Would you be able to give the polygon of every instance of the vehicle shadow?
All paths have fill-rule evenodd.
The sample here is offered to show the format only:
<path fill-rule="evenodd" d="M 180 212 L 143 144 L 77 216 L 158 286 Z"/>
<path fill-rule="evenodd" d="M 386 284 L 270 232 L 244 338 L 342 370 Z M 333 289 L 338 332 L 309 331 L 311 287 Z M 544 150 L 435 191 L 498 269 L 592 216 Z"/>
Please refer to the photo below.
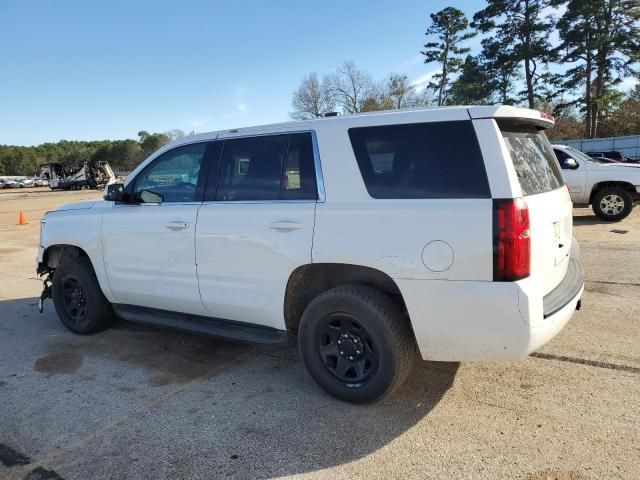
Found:
<path fill-rule="evenodd" d="M 0 380 L 7 371 L 34 370 L 47 378 L 66 379 L 82 390 L 84 401 L 123 402 L 134 409 L 140 395 L 162 395 L 168 389 L 184 386 L 170 406 L 156 405 L 154 409 L 162 412 L 162 422 L 145 422 L 142 414 L 115 429 L 102 433 L 111 440 L 98 439 L 103 457 L 111 459 L 101 472 L 123 477 L 146 478 L 145 469 L 153 468 L 156 455 L 162 455 L 164 470 L 160 476 L 166 478 L 214 476 L 236 478 L 266 478 L 310 472 L 351 462 L 377 451 L 416 425 L 430 413 L 452 386 L 458 369 L 458 363 L 418 361 L 407 382 L 383 402 L 366 405 L 353 405 L 330 398 L 314 383 L 304 369 L 295 346 L 259 347 L 120 321 L 107 331 L 91 336 L 76 336 L 63 329 L 49 303 L 41 317 L 36 310 L 37 298 L 0 301 L 0 351 L 22 351 L 0 367 Z M 84 428 L 81 417 L 71 415 L 56 419 L 56 429 L 51 432 L 45 425 L 35 433 L 39 444 L 48 435 L 73 437 Z M 86 446 L 69 453 L 79 468 L 101 469 Z M 28 391 L 13 390 L 12 394 L 33 402 L 45 402 L 48 382 L 41 382 L 41 398 L 31 397 Z M 170 431 L 171 442 L 159 452 L 153 451 L 153 440 L 163 435 Z M 105 391 L 113 387 L 114 371 L 119 372 L 119 386 L 111 398 L 104 398 Z M 129 435 L 134 427 L 139 444 L 135 446 L 118 440 Z M 129 461 L 133 448 L 143 452 L 136 463 Z M 18 418 L 20 413 L 7 411 L 4 419 Z M 18 425 L 6 425 L 5 432 L 23 428 Z M 28 365 L 10 364 L 26 362 L 26 358 L 37 360 Z M 50 420 L 44 415 L 39 421 L 44 425 Z M 140 373 L 146 375 L 147 383 L 140 381 Z M 30 441 L 23 438 L 22 442 L 28 450 Z M 25 354 L 25 349 L 33 349 L 32 354 Z M 0 438 L 0 445 L 8 439 Z"/>
<path fill-rule="evenodd" d="M 598 217 L 594 214 L 589 216 L 573 216 L 573 225 L 577 227 L 583 226 L 594 225 L 602 225 L 600 224 L 609 225 L 616 225 L 620 222 L 612 222 L 603 220 Z"/>

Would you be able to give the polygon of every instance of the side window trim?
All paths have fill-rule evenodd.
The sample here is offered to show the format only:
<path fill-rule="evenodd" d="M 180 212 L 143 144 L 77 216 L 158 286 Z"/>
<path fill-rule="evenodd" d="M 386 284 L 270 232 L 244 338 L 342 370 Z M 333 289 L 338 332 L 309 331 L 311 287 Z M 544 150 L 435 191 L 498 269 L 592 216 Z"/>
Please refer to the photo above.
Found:
<path fill-rule="evenodd" d="M 211 158 L 216 140 L 214 139 L 209 139 L 185 143 L 177 146 L 164 152 L 159 155 L 146 165 L 136 175 L 125 187 L 125 193 L 129 199 L 129 203 L 144 205 L 140 202 L 134 202 L 132 196 L 135 191 L 139 179 L 150 169 L 167 154 L 183 147 L 198 144 L 206 144 L 200 171 L 194 200 L 191 202 L 164 202 L 159 205 L 188 204 L 199 204 L 203 202 L 204 196 L 205 183 L 211 163 Z"/>
<path fill-rule="evenodd" d="M 300 130 L 241 135 L 218 138 L 212 142 L 219 146 L 219 148 L 211 148 L 211 153 L 210 166 L 205 185 L 205 191 L 203 197 L 203 203 L 226 203 L 245 204 L 276 203 L 284 202 L 289 203 L 324 203 L 326 199 L 325 189 L 316 131 L 312 129 Z M 287 135 L 288 137 L 285 159 L 283 163 L 283 169 L 286 169 L 286 162 L 289 150 L 291 135 L 309 132 L 311 136 L 314 169 L 317 197 L 316 199 L 288 199 L 266 200 L 216 200 L 218 185 L 220 178 L 220 171 L 226 142 L 230 140 L 277 135 Z"/>

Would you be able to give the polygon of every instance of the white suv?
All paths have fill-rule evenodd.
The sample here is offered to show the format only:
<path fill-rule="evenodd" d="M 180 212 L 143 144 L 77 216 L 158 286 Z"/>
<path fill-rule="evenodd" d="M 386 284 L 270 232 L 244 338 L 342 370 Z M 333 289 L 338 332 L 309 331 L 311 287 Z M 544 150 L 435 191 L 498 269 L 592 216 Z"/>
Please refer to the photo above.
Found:
<path fill-rule="evenodd" d="M 536 111 L 498 106 L 383 112 L 223 131 L 184 138 L 165 146 L 141 164 L 123 183 L 108 186 L 104 201 L 82 202 L 49 213 L 43 218 L 37 271 L 46 277 L 43 299 L 51 295 L 63 325 L 76 333 L 89 334 L 106 328 L 115 317 L 252 342 L 277 343 L 297 334 L 300 353 L 309 373 L 329 394 L 353 402 L 373 401 L 387 395 L 406 378 L 418 351 L 423 359 L 449 361 L 519 360 L 551 339 L 570 319 L 583 293 L 583 274 L 572 232 L 572 204 L 544 129 L 553 125 L 552 119 Z"/>
<path fill-rule="evenodd" d="M 599 217 L 608 221 L 620 221 L 630 214 L 634 206 L 640 199 L 640 164 L 624 163 L 604 163 L 583 153 L 575 148 L 564 145 L 553 145 L 554 152 L 561 166 L 563 175 L 569 188 L 572 200 L 575 204 L 587 206 L 591 203 L 594 213 Z"/>

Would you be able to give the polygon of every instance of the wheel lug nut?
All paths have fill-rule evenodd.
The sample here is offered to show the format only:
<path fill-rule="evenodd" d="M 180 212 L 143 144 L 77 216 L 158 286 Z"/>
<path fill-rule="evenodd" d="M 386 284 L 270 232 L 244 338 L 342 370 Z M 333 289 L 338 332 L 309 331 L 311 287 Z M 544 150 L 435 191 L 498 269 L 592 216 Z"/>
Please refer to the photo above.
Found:
<path fill-rule="evenodd" d="M 361 352 L 362 351 L 358 350 L 357 349 L 356 354 L 360 354 Z"/>
<path fill-rule="evenodd" d="M 349 356 L 349 360 L 353 360 L 353 356 Z"/>
<path fill-rule="evenodd" d="M 343 342 L 340 340 L 338 340 L 337 343 L 340 344 Z"/>
<path fill-rule="evenodd" d="M 340 351 L 340 354 L 343 355 L 344 355 L 344 351 Z"/>

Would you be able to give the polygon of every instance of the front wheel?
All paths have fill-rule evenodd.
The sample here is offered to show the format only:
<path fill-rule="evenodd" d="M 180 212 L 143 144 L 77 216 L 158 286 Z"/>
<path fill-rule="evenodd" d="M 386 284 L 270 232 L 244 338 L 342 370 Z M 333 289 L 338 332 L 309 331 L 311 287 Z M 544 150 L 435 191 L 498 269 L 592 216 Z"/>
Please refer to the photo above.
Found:
<path fill-rule="evenodd" d="M 397 304 L 385 294 L 368 286 L 355 284 L 335 287 L 321 294 L 312 301 L 305 310 L 301 320 L 298 339 L 301 356 L 307 369 L 316 382 L 329 394 L 342 400 L 357 403 L 373 402 L 387 396 L 405 380 L 409 373 L 416 356 L 415 341 L 407 319 Z"/>
<path fill-rule="evenodd" d="M 88 257 L 66 258 L 56 269 L 53 276 L 52 289 L 53 302 L 57 313 L 62 323 L 71 331 L 78 334 L 91 334 L 105 329 L 112 323 L 114 315 L 111 305 L 103 295 L 90 261 Z"/>
<path fill-rule="evenodd" d="M 620 187 L 606 187 L 596 193 L 593 198 L 592 203 L 592 207 L 595 214 L 600 218 L 607 221 L 619 221 L 625 218 L 631 213 L 633 206 L 633 198 L 629 192 Z"/>

